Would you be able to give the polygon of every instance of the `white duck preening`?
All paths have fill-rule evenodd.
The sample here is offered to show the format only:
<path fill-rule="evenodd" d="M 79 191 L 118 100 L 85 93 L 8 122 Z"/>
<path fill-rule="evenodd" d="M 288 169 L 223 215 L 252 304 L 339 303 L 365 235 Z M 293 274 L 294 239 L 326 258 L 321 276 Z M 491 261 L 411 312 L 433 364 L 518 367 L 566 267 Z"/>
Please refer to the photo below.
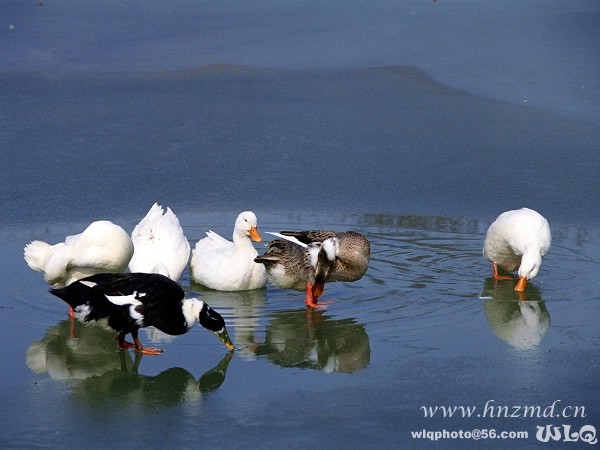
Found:
<path fill-rule="evenodd" d="M 505 211 L 489 226 L 484 243 L 483 256 L 492 262 L 494 279 L 508 279 L 513 278 L 499 275 L 497 269 L 497 265 L 507 271 L 512 272 L 518 269 L 519 280 L 515 288 L 516 291 L 523 291 L 528 281 L 536 276 L 541 266 L 542 258 L 549 250 L 551 243 L 551 234 L 548 221 L 536 211 L 526 208 L 517 210 Z"/>
<path fill-rule="evenodd" d="M 190 254 L 190 245 L 184 234 L 183 230 L 178 219 L 171 209 L 167 207 L 165 212 L 159 204 L 155 203 L 144 217 L 135 227 L 131 236 L 134 248 L 134 253 L 129 264 L 130 272 L 158 273 L 168 277 L 175 281 L 179 279 L 189 260 Z"/>
<path fill-rule="evenodd" d="M 66 286 L 79 279 L 99 273 L 124 272 L 133 254 L 134 248 L 130 238 L 123 228 L 109 221 L 103 221 L 92 222 L 82 233 L 66 237 L 65 241 L 54 245 L 36 240 L 27 245 L 24 250 L 24 257 L 30 268 L 43 273 L 47 283 L 58 288 Z"/>
<path fill-rule="evenodd" d="M 239 214 L 235 223 L 232 242 L 211 231 L 206 232 L 207 237 L 198 241 L 192 253 L 190 268 L 193 281 L 214 290 L 225 291 L 235 291 L 256 289 L 264 287 L 266 283 L 266 274 L 264 266 L 253 261 L 259 255 L 252 244 L 251 239 L 258 242 L 263 241 L 257 229 L 257 219 L 255 214 L 249 210 Z"/>

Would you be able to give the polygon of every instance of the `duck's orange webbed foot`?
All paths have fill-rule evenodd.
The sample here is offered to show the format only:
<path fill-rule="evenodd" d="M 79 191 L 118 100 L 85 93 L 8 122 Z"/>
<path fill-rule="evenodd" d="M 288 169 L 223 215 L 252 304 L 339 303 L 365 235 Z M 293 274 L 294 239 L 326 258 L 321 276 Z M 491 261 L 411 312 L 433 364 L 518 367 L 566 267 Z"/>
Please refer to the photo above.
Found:
<path fill-rule="evenodd" d="M 152 348 L 151 347 L 145 348 L 142 345 L 140 340 L 136 337 L 134 338 L 135 346 L 134 344 L 135 350 L 135 351 L 142 354 L 153 355 L 157 355 L 162 353 L 163 351 L 162 349 Z"/>
<path fill-rule="evenodd" d="M 162 353 L 165 350 L 154 348 L 147 347 L 149 348 L 136 349 L 135 351 L 142 354 L 153 355 L 158 355 Z"/>

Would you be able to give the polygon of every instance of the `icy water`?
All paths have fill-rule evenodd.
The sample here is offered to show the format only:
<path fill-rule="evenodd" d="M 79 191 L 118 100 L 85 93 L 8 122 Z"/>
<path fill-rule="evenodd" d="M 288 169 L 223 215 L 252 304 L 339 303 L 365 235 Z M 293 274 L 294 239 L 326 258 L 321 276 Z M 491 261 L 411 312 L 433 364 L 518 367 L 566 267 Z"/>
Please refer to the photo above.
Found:
<path fill-rule="evenodd" d="M 357 448 L 369 444 L 386 448 L 396 442 L 418 446 L 429 444 L 412 440 L 410 431 L 477 429 L 530 432 L 524 443 L 536 444 L 536 427 L 566 421 L 574 427 L 597 423 L 598 400 L 594 393 L 598 387 L 597 324 L 599 301 L 597 279 L 600 236 L 597 230 L 569 227 L 553 227 L 554 242 L 539 275 L 519 297 L 512 281 L 493 282 L 490 265 L 480 255 L 487 221 L 429 216 L 398 216 L 383 214 L 315 216 L 301 219 L 292 215 L 258 214 L 261 230 L 310 228 L 355 229 L 372 242 L 371 266 L 359 282 L 328 284 L 322 300 L 330 302 L 326 310 L 305 309 L 302 293 L 273 288 L 237 293 L 212 292 L 191 284 L 187 269 L 181 280 L 191 295 L 199 295 L 224 315 L 237 350 L 230 354 L 212 334 L 198 326 L 186 335 L 170 339 L 144 332 L 141 338 L 166 350 L 162 355 L 137 357 L 130 352 L 116 350 L 113 332 L 68 321 L 65 305 L 50 295 L 40 275 L 29 270 L 21 260 L 23 233 L 2 236 L 2 280 L 3 286 L 2 333 L 6 348 L 2 367 L 4 415 L 3 446 L 92 446 L 98 439 L 108 446 L 151 446 L 158 440 L 182 447 L 208 446 L 207 436 L 222 448 L 319 445 Z M 557 412 L 568 406 L 584 406 L 587 418 L 498 418 L 490 408 L 481 418 L 425 418 L 423 406 L 476 406 L 482 416 L 487 406 L 541 406 L 543 410 L 555 403 Z M 181 215 L 185 233 L 193 243 L 209 227 L 227 236 L 231 214 Z M 79 227 L 48 226 L 39 237 L 53 241 Z M 130 230 L 135 223 L 123 224 Z"/>
<path fill-rule="evenodd" d="M 0 448 L 163 448 L 381 448 L 548 447 L 546 426 L 555 426 L 556 448 L 589 446 L 600 429 L 600 329 L 600 211 L 598 207 L 600 154 L 600 117 L 598 1 L 546 1 L 543 6 L 513 1 L 486 3 L 467 1 L 346 3 L 334 0 L 316 8 L 313 3 L 257 1 L 242 6 L 224 2 L 138 2 L 94 4 L 53 1 L 33 3 L 9 0 L 0 5 L 0 336 Z M 361 231 L 372 243 L 371 266 L 361 281 L 326 285 L 324 311 L 305 308 L 302 293 L 272 288 L 240 293 L 216 293 L 191 284 L 188 269 L 180 279 L 190 296 L 198 295 L 223 314 L 237 349 L 231 353 L 210 333 L 198 326 L 177 339 L 144 332 L 141 339 L 165 350 L 162 355 L 141 357 L 115 348 L 114 333 L 68 321 L 65 305 L 48 293 L 48 285 L 23 260 L 23 247 L 34 238 L 55 243 L 101 219 L 113 220 L 130 232 L 155 201 L 175 210 L 192 245 L 210 229 L 230 238 L 236 214 L 249 208 L 258 215 L 260 232 L 318 228 Z M 480 255 L 486 229 L 500 212 L 527 206 L 548 217 L 554 241 L 538 275 L 519 296 L 512 281 L 493 282 L 490 264 Z M 528 433 L 516 440 L 500 433 Z"/>

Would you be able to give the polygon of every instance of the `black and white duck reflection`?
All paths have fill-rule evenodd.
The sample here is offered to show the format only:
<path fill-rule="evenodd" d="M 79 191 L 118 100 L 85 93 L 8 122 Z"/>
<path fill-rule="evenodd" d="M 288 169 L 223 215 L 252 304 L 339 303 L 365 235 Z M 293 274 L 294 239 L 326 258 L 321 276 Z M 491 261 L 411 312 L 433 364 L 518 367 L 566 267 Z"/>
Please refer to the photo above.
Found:
<path fill-rule="evenodd" d="M 205 372 L 198 378 L 189 371 L 181 367 L 172 367 L 152 376 L 140 374 L 138 370 L 138 366 L 143 366 L 143 354 L 135 353 L 135 359 L 132 370 L 125 366 L 121 369 L 108 371 L 99 376 L 90 377 L 74 384 L 70 397 L 79 404 L 89 405 L 93 410 L 103 409 L 107 410 L 113 418 L 122 416 L 124 421 L 133 414 L 138 415 L 148 414 L 174 407 L 182 407 L 188 415 L 197 414 L 204 395 L 217 390 L 224 384 L 228 368 L 234 354 L 230 351 L 215 366 Z M 124 358 L 129 352 L 114 352 L 120 357 Z"/>
<path fill-rule="evenodd" d="M 185 294 L 180 285 L 167 277 L 160 274 L 137 273 L 129 274 L 105 274 L 95 275 L 78 280 L 66 287 L 58 289 L 51 289 L 50 292 L 63 300 L 72 307 L 76 318 L 85 323 L 104 322 L 117 332 L 118 349 L 134 348 L 137 352 L 148 354 L 160 354 L 162 350 L 151 348 L 144 348 L 138 337 L 138 329 L 148 327 L 154 327 L 167 334 L 177 336 L 188 332 L 198 320 L 203 327 L 213 332 L 232 351 L 234 347 L 226 330 L 224 319 L 205 302 L 197 298 L 184 298 Z M 125 342 L 126 334 L 131 334 L 134 343 Z"/>
<path fill-rule="evenodd" d="M 124 351 L 115 351 L 114 342 L 114 334 L 106 328 L 86 326 L 71 318 L 49 328 L 43 339 L 32 343 L 26 353 L 26 363 L 30 370 L 39 375 L 46 374 L 53 380 L 74 380 L 72 398 L 89 403 L 94 408 L 104 406 L 113 410 L 116 403 L 126 413 L 139 413 L 182 404 L 195 404 L 203 394 L 216 390 L 224 383 L 228 367 L 234 353 L 230 351 L 213 367 L 197 378 L 187 370 L 180 367 L 172 367 L 154 376 L 139 374 L 143 354 Z"/>
<path fill-rule="evenodd" d="M 236 356 L 245 360 L 255 360 L 256 356 L 252 349 L 262 337 L 264 320 L 267 303 L 267 291 L 263 289 L 229 292 L 210 290 L 197 285 L 192 288 L 200 294 L 205 301 L 218 310 L 226 317 L 230 336 L 236 347 Z"/>
<path fill-rule="evenodd" d="M 317 370 L 329 373 L 337 372 L 348 373 L 354 372 L 367 367 L 370 361 L 370 347 L 369 338 L 364 326 L 351 318 L 345 319 L 333 319 L 321 310 L 309 308 L 304 310 L 289 310 L 276 312 L 270 316 L 266 326 L 265 343 L 257 346 L 255 351 L 257 355 L 266 355 L 271 362 L 282 367 L 291 367 Z"/>
<path fill-rule="evenodd" d="M 484 311 L 489 325 L 496 336 L 514 348 L 523 350 L 535 348 L 539 345 L 550 327 L 551 319 L 544 302 L 542 301 L 539 289 L 530 283 L 525 292 L 517 292 L 511 284 L 499 283 L 493 278 L 487 278 L 484 284 L 482 295 Z"/>

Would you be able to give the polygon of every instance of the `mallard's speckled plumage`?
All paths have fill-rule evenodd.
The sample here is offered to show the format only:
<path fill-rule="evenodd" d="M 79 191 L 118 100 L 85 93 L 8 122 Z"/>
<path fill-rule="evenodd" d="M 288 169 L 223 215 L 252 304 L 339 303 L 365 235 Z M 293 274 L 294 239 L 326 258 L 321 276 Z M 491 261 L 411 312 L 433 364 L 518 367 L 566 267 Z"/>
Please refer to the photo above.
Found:
<path fill-rule="evenodd" d="M 370 245 L 368 240 L 360 234 L 352 231 L 344 232 L 337 232 L 325 230 L 313 230 L 300 232 L 284 231 L 275 235 L 281 237 L 270 242 L 267 252 L 254 260 L 265 265 L 269 280 L 275 285 L 282 288 L 288 288 L 307 291 L 305 303 L 311 306 L 316 306 L 324 287 L 324 283 L 336 281 L 355 281 L 361 278 L 367 270 L 370 256 Z"/>
<path fill-rule="evenodd" d="M 364 236 L 359 233 L 353 231 L 337 232 L 326 230 L 313 230 L 309 231 L 281 231 L 282 235 L 294 237 L 303 243 L 308 244 L 321 243 L 327 239 L 333 238 L 337 239 L 339 248 L 336 252 L 335 266 L 325 281 L 327 282 L 340 281 L 350 282 L 359 280 L 367 271 L 370 259 L 370 243 Z"/>

